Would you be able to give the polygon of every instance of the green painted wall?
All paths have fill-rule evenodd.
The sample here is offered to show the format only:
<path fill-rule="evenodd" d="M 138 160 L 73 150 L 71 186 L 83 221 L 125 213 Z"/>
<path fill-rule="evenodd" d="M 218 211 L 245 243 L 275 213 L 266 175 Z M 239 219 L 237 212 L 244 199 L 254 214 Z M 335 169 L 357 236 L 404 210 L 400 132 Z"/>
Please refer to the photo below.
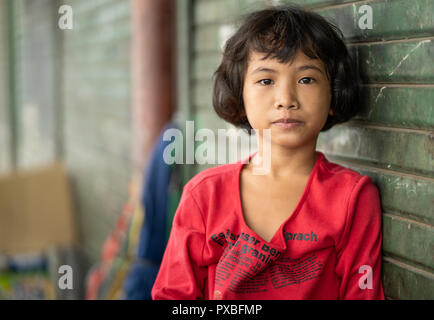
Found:
<path fill-rule="evenodd" d="M 6 0 L 0 0 L 0 21 L 4 21 L 0 25 L 0 175 L 5 174 L 11 170 L 12 166 L 12 156 L 10 151 L 11 139 L 11 130 L 9 122 L 10 113 L 9 94 L 10 89 L 9 84 L 9 74 L 10 76 L 8 59 L 10 46 L 8 44 L 8 39 L 9 35 L 8 28 L 8 4 Z"/>
<path fill-rule="evenodd" d="M 64 135 L 64 157 L 72 176 L 73 185 L 77 201 L 81 238 L 85 251 L 93 262 L 99 259 L 102 244 L 112 229 L 128 197 L 128 185 L 131 174 L 131 103 L 130 58 L 131 16 L 130 1 L 108 0 L 74 0 L 73 2 L 63 1 L 71 4 L 74 12 L 74 29 L 62 31 L 63 37 L 63 71 L 62 83 Z"/>
<path fill-rule="evenodd" d="M 131 173 L 131 105 L 130 62 L 131 12 L 130 0 L 76 0 L 72 1 L 56 0 L 0 0 L 0 173 L 8 173 L 14 165 L 18 168 L 33 167 L 48 164 L 57 159 L 65 160 L 71 180 L 76 208 L 80 240 L 83 250 L 92 264 L 99 259 L 102 244 L 115 225 L 116 220 L 128 198 L 128 186 Z M 58 9 L 63 4 L 71 5 L 73 12 L 73 30 L 61 30 L 58 25 L 59 16 Z"/>
<path fill-rule="evenodd" d="M 335 23 L 341 28 L 352 54 L 358 57 L 363 83 L 363 110 L 352 121 L 320 134 L 317 150 L 323 151 L 329 159 L 372 177 L 381 194 L 383 214 L 383 281 L 387 299 L 434 299 L 434 113 L 434 65 L 431 60 L 434 55 L 434 0 L 410 1 L 403 0 L 353 1 L 309 1 L 292 1 L 321 14 Z M 181 120 L 196 120 L 194 129 L 207 128 L 228 128 L 227 124 L 216 116 L 212 107 L 212 75 L 221 60 L 221 49 L 225 39 L 238 24 L 242 15 L 269 5 L 290 1 L 242 0 L 181 0 L 178 5 L 178 24 L 190 32 L 188 37 L 180 31 L 179 45 L 182 49 L 177 61 L 183 65 L 179 77 L 183 80 L 181 106 L 177 116 Z M 358 10 L 362 4 L 371 5 L 373 13 L 373 29 L 361 30 L 358 26 L 359 15 Z M 192 168 L 185 166 L 188 177 L 210 166 L 196 165 Z M 190 43 L 189 50 L 184 47 L 186 42 Z"/>
<path fill-rule="evenodd" d="M 51 0 L 28 1 L 24 0 L 14 0 L 13 5 L 14 14 L 11 21 L 14 49 L 13 53 L 14 73 L 14 97 L 15 101 L 13 110 L 16 130 L 16 140 L 14 145 L 16 154 L 16 168 L 25 168 L 48 164 L 58 157 L 57 142 L 57 127 L 56 120 L 58 109 L 57 93 L 60 89 L 56 76 L 57 75 L 56 64 L 58 57 L 59 44 L 56 40 L 57 26 L 52 20 L 56 21 L 55 8 Z"/>

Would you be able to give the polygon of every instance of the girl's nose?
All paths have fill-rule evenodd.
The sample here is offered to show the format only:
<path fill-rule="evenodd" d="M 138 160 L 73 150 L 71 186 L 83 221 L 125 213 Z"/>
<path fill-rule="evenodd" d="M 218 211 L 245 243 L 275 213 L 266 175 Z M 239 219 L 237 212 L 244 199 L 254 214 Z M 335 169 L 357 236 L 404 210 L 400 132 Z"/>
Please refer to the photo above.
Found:
<path fill-rule="evenodd" d="M 287 87 L 283 88 L 277 93 L 276 98 L 275 107 L 276 109 L 285 108 L 291 108 L 298 109 L 299 107 L 299 103 L 296 94 L 295 90 Z"/>

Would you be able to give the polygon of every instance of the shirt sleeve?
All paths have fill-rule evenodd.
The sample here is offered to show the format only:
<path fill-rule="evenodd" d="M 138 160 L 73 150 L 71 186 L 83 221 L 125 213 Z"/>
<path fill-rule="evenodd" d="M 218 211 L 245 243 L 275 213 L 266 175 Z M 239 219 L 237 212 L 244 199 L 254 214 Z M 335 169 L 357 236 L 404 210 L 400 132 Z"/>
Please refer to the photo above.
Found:
<path fill-rule="evenodd" d="M 151 295 L 153 300 L 187 300 L 204 299 L 204 288 L 207 275 L 207 268 L 202 264 L 203 259 L 202 256 L 205 243 L 205 229 L 202 215 L 200 209 L 188 188 L 184 187 L 182 195 L 177 209 L 175 213 L 169 238 L 158 274 L 153 287 Z"/>
<path fill-rule="evenodd" d="M 382 241 L 381 226 L 382 214 L 378 189 L 373 183 L 369 176 L 363 176 L 354 187 L 349 199 L 347 213 L 347 219 L 340 243 L 337 247 L 337 259 L 336 272 L 340 280 L 339 295 L 339 299 L 346 300 L 385 300 L 381 279 L 381 251 Z"/>

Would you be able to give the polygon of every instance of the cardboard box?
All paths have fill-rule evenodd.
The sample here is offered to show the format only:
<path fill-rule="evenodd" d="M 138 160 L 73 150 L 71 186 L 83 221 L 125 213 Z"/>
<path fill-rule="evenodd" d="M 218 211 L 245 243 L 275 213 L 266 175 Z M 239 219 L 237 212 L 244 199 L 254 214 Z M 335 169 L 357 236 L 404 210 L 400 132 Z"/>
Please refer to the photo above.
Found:
<path fill-rule="evenodd" d="M 76 230 L 73 211 L 72 198 L 65 168 L 60 162 L 49 167 L 15 173 L 5 177 L 0 177 L 0 252 L 7 254 L 12 254 L 30 252 L 39 252 L 52 247 L 68 247 L 76 245 Z"/>

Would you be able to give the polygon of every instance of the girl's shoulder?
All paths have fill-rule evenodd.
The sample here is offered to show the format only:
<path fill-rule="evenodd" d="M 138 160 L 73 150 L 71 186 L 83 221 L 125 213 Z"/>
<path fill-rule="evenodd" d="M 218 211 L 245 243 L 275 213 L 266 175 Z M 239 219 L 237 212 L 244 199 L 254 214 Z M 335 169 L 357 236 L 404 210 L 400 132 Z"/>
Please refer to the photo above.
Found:
<path fill-rule="evenodd" d="M 198 191 L 202 192 L 207 189 L 215 190 L 224 187 L 228 187 L 228 185 L 234 182 L 241 168 L 241 162 L 237 162 L 235 163 L 225 164 L 205 169 L 193 176 L 187 183 L 184 188 L 188 189 L 190 191 Z"/>
<path fill-rule="evenodd" d="M 351 189 L 357 184 L 363 180 L 364 183 L 372 184 L 373 182 L 370 176 L 363 174 L 355 169 L 358 169 L 357 165 L 352 165 L 351 163 L 343 162 L 337 163 L 332 160 L 328 160 L 322 153 L 323 156 L 320 162 L 320 166 L 318 174 L 320 179 L 332 181 L 337 184 L 341 186 L 346 185 Z"/>

